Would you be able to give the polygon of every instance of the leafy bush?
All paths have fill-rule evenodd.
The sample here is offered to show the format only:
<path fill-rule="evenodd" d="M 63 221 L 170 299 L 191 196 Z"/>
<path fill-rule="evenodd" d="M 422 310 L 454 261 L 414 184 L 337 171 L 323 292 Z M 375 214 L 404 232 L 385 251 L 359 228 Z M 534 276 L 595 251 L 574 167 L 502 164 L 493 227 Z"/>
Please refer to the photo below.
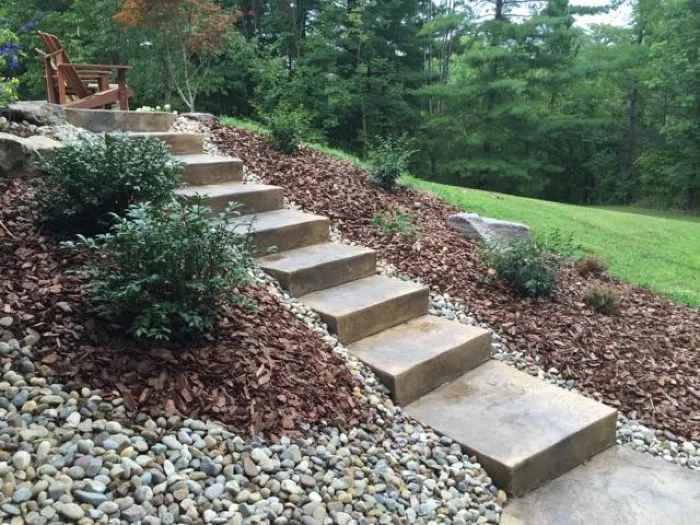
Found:
<path fill-rule="evenodd" d="M 482 254 L 487 265 L 495 270 L 499 277 L 511 284 L 516 291 L 525 297 L 535 297 L 552 294 L 556 286 L 556 278 L 559 268 L 559 259 L 543 248 L 534 239 L 523 239 L 507 244 L 488 246 L 482 247 Z"/>
<path fill-rule="evenodd" d="M 398 183 L 401 176 L 407 168 L 409 159 L 416 152 L 408 149 L 409 140 L 404 136 L 399 138 L 391 138 L 379 139 L 372 147 L 368 155 L 368 162 L 370 167 L 369 174 L 370 180 L 375 184 L 387 191 L 393 190 Z"/>
<path fill-rule="evenodd" d="M 599 277 L 605 274 L 610 266 L 607 263 L 601 259 L 595 256 L 590 256 L 577 263 L 576 267 L 577 271 L 582 277 L 586 277 L 590 276 Z"/>
<path fill-rule="evenodd" d="M 223 304 L 246 300 L 234 289 L 247 281 L 246 271 L 253 263 L 246 227 L 251 224 L 232 223 L 237 214 L 233 205 L 215 218 L 210 218 L 211 209 L 201 205 L 201 201 L 190 203 L 172 200 L 160 208 L 147 202 L 130 207 L 126 217 L 117 217 L 111 232 L 92 238 L 78 237 L 78 242 L 63 243 L 70 248 L 87 247 L 100 257 L 78 273 L 89 279 L 88 288 L 103 313 L 123 323 L 136 338 L 170 340 L 189 339 L 214 328 L 218 311 Z"/>
<path fill-rule="evenodd" d="M 584 299 L 587 304 L 599 313 L 606 315 L 610 315 L 615 313 L 619 310 L 620 302 L 620 297 L 616 290 L 611 286 L 600 283 L 592 285 L 588 288 L 585 294 Z"/>
<path fill-rule="evenodd" d="M 271 114 L 266 117 L 265 120 L 272 136 L 272 143 L 275 148 L 287 154 L 296 154 L 302 140 L 308 131 L 310 118 L 307 112 L 301 107 L 295 108 L 286 103 L 280 103 Z"/>
<path fill-rule="evenodd" d="M 23 50 L 16 35 L 8 28 L 4 27 L 0 27 L 0 107 L 6 106 L 13 102 L 17 99 L 17 91 L 19 84 L 19 79 L 14 77 L 20 68 L 19 58 L 23 55 Z"/>
<path fill-rule="evenodd" d="M 385 235 L 391 236 L 398 232 L 407 237 L 413 236 L 420 230 L 415 223 L 415 218 L 412 214 L 397 210 L 387 210 L 381 213 L 378 213 L 373 216 L 373 222 L 378 225 Z"/>
<path fill-rule="evenodd" d="M 577 259 L 582 255 L 583 247 L 581 244 L 576 244 L 573 239 L 573 234 L 565 235 L 558 228 L 551 231 L 537 236 L 537 242 L 542 248 L 552 254 L 571 259 Z"/>
<path fill-rule="evenodd" d="M 134 140 L 124 135 L 95 136 L 83 135 L 78 139 L 63 146 L 58 154 L 43 158 L 40 165 L 49 178 L 47 190 L 38 200 L 42 220 L 58 230 L 85 233 L 103 232 L 108 230 L 111 214 L 123 215 L 129 206 L 141 201 L 149 201 L 157 204 L 168 199 L 173 189 L 178 185 L 183 165 L 168 154 L 164 142 L 149 138 Z"/>

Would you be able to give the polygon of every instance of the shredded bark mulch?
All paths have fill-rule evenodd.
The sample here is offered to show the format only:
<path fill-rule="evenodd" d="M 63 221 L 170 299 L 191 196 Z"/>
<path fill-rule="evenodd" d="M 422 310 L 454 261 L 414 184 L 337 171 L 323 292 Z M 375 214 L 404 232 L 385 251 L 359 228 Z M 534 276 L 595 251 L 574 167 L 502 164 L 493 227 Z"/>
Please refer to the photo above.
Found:
<path fill-rule="evenodd" d="M 611 316 L 598 314 L 583 303 L 585 289 L 597 280 L 593 277 L 582 277 L 571 267 L 562 270 L 557 293 L 550 299 L 522 299 L 496 281 L 483 282 L 488 270 L 481 261 L 476 244 L 447 227 L 446 217 L 461 210 L 428 194 L 405 188 L 389 195 L 369 183 L 364 172 L 352 164 L 332 158 L 303 146 L 298 155 L 291 157 L 274 150 L 265 137 L 242 129 L 214 127 L 215 140 L 225 152 L 242 158 L 248 167 L 267 183 L 284 186 L 287 196 L 310 212 L 328 216 L 346 238 L 377 250 L 380 256 L 409 275 L 420 277 L 451 295 L 465 300 L 470 311 L 504 333 L 510 346 L 538 358 L 545 369 L 556 367 L 565 377 L 574 379 L 584 393 L 619 409 L 627 416 L 685 438 L 700 440 L 700 310 L 673 303 L 657 294 L 609 277 L 601 278 L 617 290 L 622 297 L 619 313 Z M 409 239 L 397 233 L 391 237 L 384 235 L 373 222 L 373 215 L 388 209 L 408 211 L 417 218 L 420 234 Z"/>
<path fill-rule="evenodd" d="M 352 424 L 365 417 L 353 397 L 353 380 L 342 359 L 309 328 L 298 320 L 266 288 L 251 286 L 244 291 L 258 304 L 256 310 L 242 305 L 230 307 L 221 316 L 216 340 L 195 346 L 137 345 L 134 340 L 95 316 L 82 279 L 69 273 L 84 262 L 84 256 L 61 249 L 57 240 L 37 229 L 32 195 L 40 185 L 36 179 L 1 180 L 0 221 L 0 318 L 13 318 L 10 327 L 0 326 L 0 338 L 4 340 L 38 334 L 41 340 L 33 347 L 35 359 L 49 368 L 58 381 L 77 389 L 85 385 L 100 389 L 105 400 L 121 396 L 129 413 L 144 411 L 154 416 L 177 413 L 190 417 L 211 417 L 243 432 L 275 434 L 302 432 L 319 420 Z"/>

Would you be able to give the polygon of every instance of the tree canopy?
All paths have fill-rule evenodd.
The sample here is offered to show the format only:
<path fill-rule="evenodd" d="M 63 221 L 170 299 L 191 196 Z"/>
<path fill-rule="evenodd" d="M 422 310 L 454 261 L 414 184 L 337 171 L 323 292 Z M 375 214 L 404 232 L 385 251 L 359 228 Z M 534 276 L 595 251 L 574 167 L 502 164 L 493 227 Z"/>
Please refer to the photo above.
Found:
<path fill-rule="evenodd" d="M 414 151 L 411 169 L 417 176 L 450 183 L 576 203 L 630 203 L 698 211 L 700 202 L 700 0 L 631 0 L 634 14 L 628 26 L 576 26 L 576 15 L 611 9 L 576 6 L 576 0 L 5 0 L 0 8 L 0 76 L 18 79 L 21 98 L 43 98 L 42 66 L 31 50 L 39 46 L 36 29 L 57 33 L 75 59 L 84 62 L 116 62 L 134 65 L 129 77 L 137 105 L 170 105 L 185 110 L 199 110 L 250 118 L 262 118 L 281 104 L 306 112 L 314 137 L 363 156 L 376 138 L 409 136 Z"/>

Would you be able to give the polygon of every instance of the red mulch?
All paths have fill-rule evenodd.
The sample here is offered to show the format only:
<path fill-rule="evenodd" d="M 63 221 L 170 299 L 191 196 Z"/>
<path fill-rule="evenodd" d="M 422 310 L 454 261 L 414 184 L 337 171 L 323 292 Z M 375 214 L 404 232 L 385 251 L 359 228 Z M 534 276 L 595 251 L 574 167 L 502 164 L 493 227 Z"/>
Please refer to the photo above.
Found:
<path fill-rule="evenodd" d="M 485 285 L 482 278 L 488 269 L 480 262 L 477 246 L 446 226 L 446 217 L 461 210 L 427 194 L 408 188 L 389 195 L 369 183 L 364 172 L 353 165 L 304 147 L 296 157 L 289 157 L 274 150 L 264 137 L 241 129 L 220 128 L 214 130 L 216 140 L 224 151 L 243 159 L 249 168 L 268 183 L 284 186 L 288 197 L 309 211 L 328 216 L 346 238 L 377 250 L 382 257 L 410 275 L 419 276 L 453 296 L 464 299 L 470 311 L 507 335 L 509 345 L 539 358 L 543 368 L 556 367 L 565 377 L 575 379 L 578 389 L 619 409 L 629 417 L 686 438 L 700 440 L 700 310 L 673 303 L 658 295 L 612 278 L 605 278 L 623 297 L 619 314 L 608 317 L 594 312 L 583 303 L 584 289 L 597 279 L 580 277 L 571 267 L 562 271 L 558 292 L 549 301 L 518 298 L 496 281 Z M 390 238 L 381 233 L 372 220 L 373 215 L 388 208 L 409 211 L 416 216 L 421 233 L 417 238 L 407 239 L 398 234 Z"/>
<path fill-rule="evenodd" d="M 15 320 L 10 329 L 18 339 L 35 330 L 42 336 L 34 353 L 69 389 L 87 385 L 100 389 L 106 399 L 122 397 L 128 412 L 145 411 L 155 416 L 177 412 L 189 417 L 211 417 L 244 432 L 287 433 L 301 432 L 314 422 L 324 419 L 353 423 L 364 416 L 353 400 L 352 378 L 343 361 L 310 329 L 301 323 L 264 288 L 250 286 L 246 291 L 257 303 L 256 311 L 244 306 L 231 307 L 220 319 L 217 340 L 195 347 L 141 346 L 95 316 L 80 278 L 67 272 L 84 262 L 80 255 L 61 250 L 56 240 L 37 231 L 31 198 L 38 185 L 35 179 L 0 180 L 3 193 L 0 202 L 0 317 L 11 316 Z M 12 337 L 0 327 L 0 338 Z"/>

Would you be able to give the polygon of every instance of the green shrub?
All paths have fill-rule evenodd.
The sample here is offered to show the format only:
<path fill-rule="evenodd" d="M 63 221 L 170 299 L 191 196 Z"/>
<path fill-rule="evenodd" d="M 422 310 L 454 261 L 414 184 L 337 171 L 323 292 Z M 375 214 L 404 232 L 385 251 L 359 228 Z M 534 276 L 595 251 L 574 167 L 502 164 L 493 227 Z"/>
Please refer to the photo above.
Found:
<path fill-rule="evenodd" d="M 39 208 L 42 220 L 57 230 L 90 234 L 109 230 L 112 214 L 123 215 L 128 207 L 138 202 L 148 201 L 159 204 L 170 197 L 172 191 L 179 183 L 183 165 L 168 154 L 166 146 L 162 141 L 149 138 L 134 140 L 122 135 L 89 136 L 84 135 L 75 141 L 67 143 L 60 149 L 60 153 L 43 158 L 40 163 L 48 178 L 47 190 L 39 198 Z"/>
<path fill-rule="evenodd" d="M 71 249 L 81 245 L 97 253 L 98 258 L 78 273 L 88 278 L 88 288 L 103 313 L 125 325 L 136 338 L 171 340 L 189 339 L 215 328 L 218 311 L 223 304 L 245 300 L 235 289 L 246 282 L 247 270 L 253 263 L 248 237 L 249 223 L 236 226 L 233 222 L 237 214 L 233 206 L 214 218 L 209 218 L 211 210 L 199 201 L 191 203 L 173 200 L 160 208 L 148 202 L 131 206 L 125 218 L 117 217 L 111 232 L 92 238 L 80 237 L 78 243 L 63 243 Z"/>
<path fill-rule="evenodd" d="M 408 149 L 409 140 L 404 136 L 399 138 L 391 138 L 379 139 L 372 147 L 368 155 L 369 173 L 369 177 L 372 182 L 386 191 L 392 191 L 398 183 L 402 174 L 406 171 L 409 159 L 416 152 Z"/>
<path fill-rule="evenodd" d="M 591 286 L 585 291 L 584 301 L 597 312 L 606 315 L 610 315 L 615 313 L 619 310 L 620 304 L 620 297 L 617 291 L 611 286 L 599 283 Z"/>
<path fill-rule="evenodd" d="M 378 225 L 384 234 L 390 236 L 399 233 L 407 237 L 413 236 L 420 230 L 415 223 L 415 218 L 412 214 L 396 210 L 387 210 L 381 213 L 378 213 L 373 216 L 373 222 Z"/>
<path fill-rule="evenodd" d="M 590 256 L 576 264 L 576 270 L 582 277 L 586 277 L 590 276 L 599 277 L 605 274 L 610 266 L 607 263 L 601 259 L 595 256 Z"/>
<path fill-rule="evenodd" d="M 507 282 L 520 294 L 526 297 L 537 297 L 551 294 L 556 286 L 556 279 L 559 268 L 559 259 L 543 248 L 534 239 L 522 239 L 506 245 L 483 246 L 482 253 L 486 264 L 495 270 L 498 276 Z"/>
<path fill-rule="evenodd" d="M 295 108 L 285 103 L 280 103 L 272 113 L 265 118 L 266 124 L 270 131 L 272 139 L 272 143 L 275 148 L 287 154 L 296 154 L 300 145 L 302 140 L 308 132 L 310 118 L 307 112 L 301 107 Z"/>

